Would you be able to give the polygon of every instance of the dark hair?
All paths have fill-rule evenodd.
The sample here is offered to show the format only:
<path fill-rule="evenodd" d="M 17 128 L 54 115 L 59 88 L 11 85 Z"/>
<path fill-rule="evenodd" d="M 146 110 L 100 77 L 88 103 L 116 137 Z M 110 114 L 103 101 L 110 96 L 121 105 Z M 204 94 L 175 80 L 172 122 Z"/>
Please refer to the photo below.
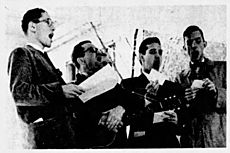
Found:
<path fill-rule="evenodd" d="M 161 45 L 160 40 L 156 37 L 149 37 L 145 39 L 144 39 L 140 45 L 139 48 L 139 53 L 143 54 L 144 56 L 145 54 L 147 49 L 148 49 L 147 45 L 154 43 L 159 43 L 157 44 Z"/>
<path fill-rule="evenodd" d="M 84 57 L 85 53 L 85 51 L 83 47 L 81 46 L 87 43 L 93 43 L 89 40 L 85 40 L 83 41 L 82 41 L 76 45 L 75 46 L 72 53 L 71 57 L 72 61 L 76 66 L 78 69 L 80 66 L 78 62 L 77 63 L 77 58 L 82 57 Z"/>
<path fill-rule="evenodd" d="M 187 27 L 183 34 L 183 38 L 188 37 L 190 36 L 192 32 L 197 31 L 199 31 L 202 37 L 203 41 L 205 41 L 203 32 L 199 27 L 195 25 L 190 25 L 192 26 Z"/>
<path fill-rule="evenodd" d="M 46 12 L 46 11 L 40 8 L 35 8 L 30 10 L 29 10 L 25 13 L 23 17 L 21 26 L 24 33 L 27 34 L 28 26 L 29 22 L 33 21 L 34 20 L 39 19 L 42 15 L 42 13 Z"/>

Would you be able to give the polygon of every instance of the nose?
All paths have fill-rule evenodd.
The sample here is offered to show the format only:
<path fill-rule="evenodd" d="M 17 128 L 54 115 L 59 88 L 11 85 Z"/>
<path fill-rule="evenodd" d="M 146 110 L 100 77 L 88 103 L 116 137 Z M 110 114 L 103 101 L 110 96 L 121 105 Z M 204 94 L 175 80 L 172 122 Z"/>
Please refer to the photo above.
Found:
<path fill-rule="evenodd" d="M 101 56 L 101 63 L 104 65 L 113 63 L 112 62 L 112 60 L 109 54 L 107 53 L 105 53 L 105 54 Z"/>
<path fill-rule="evenodd" d="M 50 27 L 52 31 L 55 31 L 56 27 L 56 21 L 52 21 Z"/>
<path fill-rule="evenodd" d="M 160 60 L 160 56 L 158 55 L 155 56 L 155 61 L 159 61 Z"/>
<path fill-rule="evenodd" d="M 197 41 L 193 40 L 191 46 L 192 47 L 196 47 L 196 42 Z"/>
<path fill-rule="evenodd" d="M 155 58 L 159 59 L 161 56 L 159 52 L 158 51 L 155 55 Z"/>

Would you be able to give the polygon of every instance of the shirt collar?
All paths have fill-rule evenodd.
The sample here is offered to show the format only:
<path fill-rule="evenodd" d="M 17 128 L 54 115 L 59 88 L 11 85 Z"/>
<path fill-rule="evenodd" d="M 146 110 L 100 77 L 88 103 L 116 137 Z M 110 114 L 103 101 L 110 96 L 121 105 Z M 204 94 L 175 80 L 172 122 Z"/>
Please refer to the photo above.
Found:
<path fill-rule="evenodd" d="M 88 74 L 85 72 L 78 71 L 80 72 L 77 72 L 81 75 L 88 77 Z"/>
<path fill-rule="evenodd" d="M 46 51 L 39 46 L 33 43 L 28 43 L 30 42 L 26 43 L 26 45 L 28 45 L 32 47 L 37 50 L 41 51 L 43 53 Z"/>
<path fill-rule="evenodd" d="M 149 74 L 143 71 L 142 72 L 149 81 L 150 79 L 149 78 Z"/>
<path fill-rule="evenodd" d="M 202 58 L 201 63 L 204 63 L 205 62 L 205 58 Z M 194 64 L 194 62 L 190 61 L 191 64 Z"/>

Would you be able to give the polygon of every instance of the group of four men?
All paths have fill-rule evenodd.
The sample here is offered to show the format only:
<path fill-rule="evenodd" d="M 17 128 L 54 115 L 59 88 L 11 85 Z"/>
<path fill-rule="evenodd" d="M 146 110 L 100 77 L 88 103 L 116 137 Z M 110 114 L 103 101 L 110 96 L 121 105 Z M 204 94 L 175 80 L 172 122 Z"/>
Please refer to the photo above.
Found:
<path fill-rule="evenodd" d="M 22 28 L 25 34 L 28 39 L 28 43 L 23 47 L 17 48 L 10 53 L 8 68 L 8 73 L 10 77 L 10 90 L 15 101 L 18 113 L 22 120 L 29 125 L 29 129 L 34 135 L 35 144 L 34 148 L 144 148 L 213 147 L 226 147 L 226 75 L 225 71 L 227 65 L 223 62 L 213 62 L 204 57 L 203 51 L 207 44 L 202 31 L 198 26 L 189 26 L 185 31 L 183 35 L 184 41 L 184 47 L 191 59 L 189 69 L 184 71 L 178 75 L 175 84 L 181 87 L 180 93 L 178 98 L 181 104 L 181 109 L 163 110 L 160 103 L 164 99 L 157 99 L 161 89 L 165 95 L 174 90 L 169 86 L 165 87 L 157 82 L 153 82 L 147 77 L 153 68 L 158 71 L 161 64 L 162 52 L 160 40 L 156 37 L 149 37 L 142 42 L 139 48 L 139 59 L 142 66 L 142 72 L 140 76 L 123 80 L 112 89 L 102 94 L 91 99 L 86 103 L 81 102 L 79 96 L 87 91 L 78 85 L 99 70 L 109 62 L 105 54 L 101 52 L 88 40 L 80 42 L 74 47 L 72 55 L 72 60 L 79 71 L 75 82 L 67 83 L 62 79 L 60 71 L 54 67 L 47 54 L 44 50 L 45 47 L 51 47 L 52 39 L 55 28 L 53 22 L 48 14 L 44 9 L 36 8 L 26 12 L 22 20 Z M 162 121 L 155 120 L 156 112 L 161 112 Z M 194 80 L 198 80 L 203 84 L 198 87 L 193 87 Z M 130 132 L 127 136 L 126 128 L 130 125 Z M 181 135 L 180 139 L 176 136 Z"/>

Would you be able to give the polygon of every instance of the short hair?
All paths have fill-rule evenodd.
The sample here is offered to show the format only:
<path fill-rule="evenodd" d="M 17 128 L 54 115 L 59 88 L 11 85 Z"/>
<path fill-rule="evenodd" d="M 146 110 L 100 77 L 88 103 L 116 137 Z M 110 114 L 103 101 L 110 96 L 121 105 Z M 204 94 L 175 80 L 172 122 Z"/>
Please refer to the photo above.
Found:
<path fill-rule="evenodd" d="M 76 66 L 78 69 L 80 66 L 78 62 L 77 63 L 77 58 L 82 57 L 84 57 L 85 53 L 85 51 L 83 47 L 81 46 L 87 43 L 93 43 L 89 40 L 85 40 L 83 41 L 82 41 L 76 45 L 75 46 L 72 53 L 71 57 L 72 61 Z"/>
<path fill-rule="evenodd" d="M 139 48 L 139 53 L 143 54 L 144 56 L 146 54 L 146 50 L 148 49 L 147 45 L 154 43 L 159 43 L 157 44 L 161 45 L 159 38 L 155 37 L 149 37 L 145 39 L 144 39 L 140 45 Z"/>
<path fill-rule="evenodd" d="M 33 8 L 35 9 L 31 9 L 29 10 L 25 13 L 21 22 L 22 22 L 21 26 L 24 33 L 27 34 L 28 26 L 29 22 L 39 19 L 42 15 L 42 13 L 47 12 L 43 9 L 39 8 Z"/>
<path fill-rule="evenodd" d="M 195 25 L 190 25 L 192 26 L 187 27 L 183 34 L 183 38 L 185 39 L 185 37 L 189 37 L 190 36 L 192 32 L 197 31 L 199 31 L 202 37 L 203 41 L 205 41 L 203 32 L 199 27 Z"/>

